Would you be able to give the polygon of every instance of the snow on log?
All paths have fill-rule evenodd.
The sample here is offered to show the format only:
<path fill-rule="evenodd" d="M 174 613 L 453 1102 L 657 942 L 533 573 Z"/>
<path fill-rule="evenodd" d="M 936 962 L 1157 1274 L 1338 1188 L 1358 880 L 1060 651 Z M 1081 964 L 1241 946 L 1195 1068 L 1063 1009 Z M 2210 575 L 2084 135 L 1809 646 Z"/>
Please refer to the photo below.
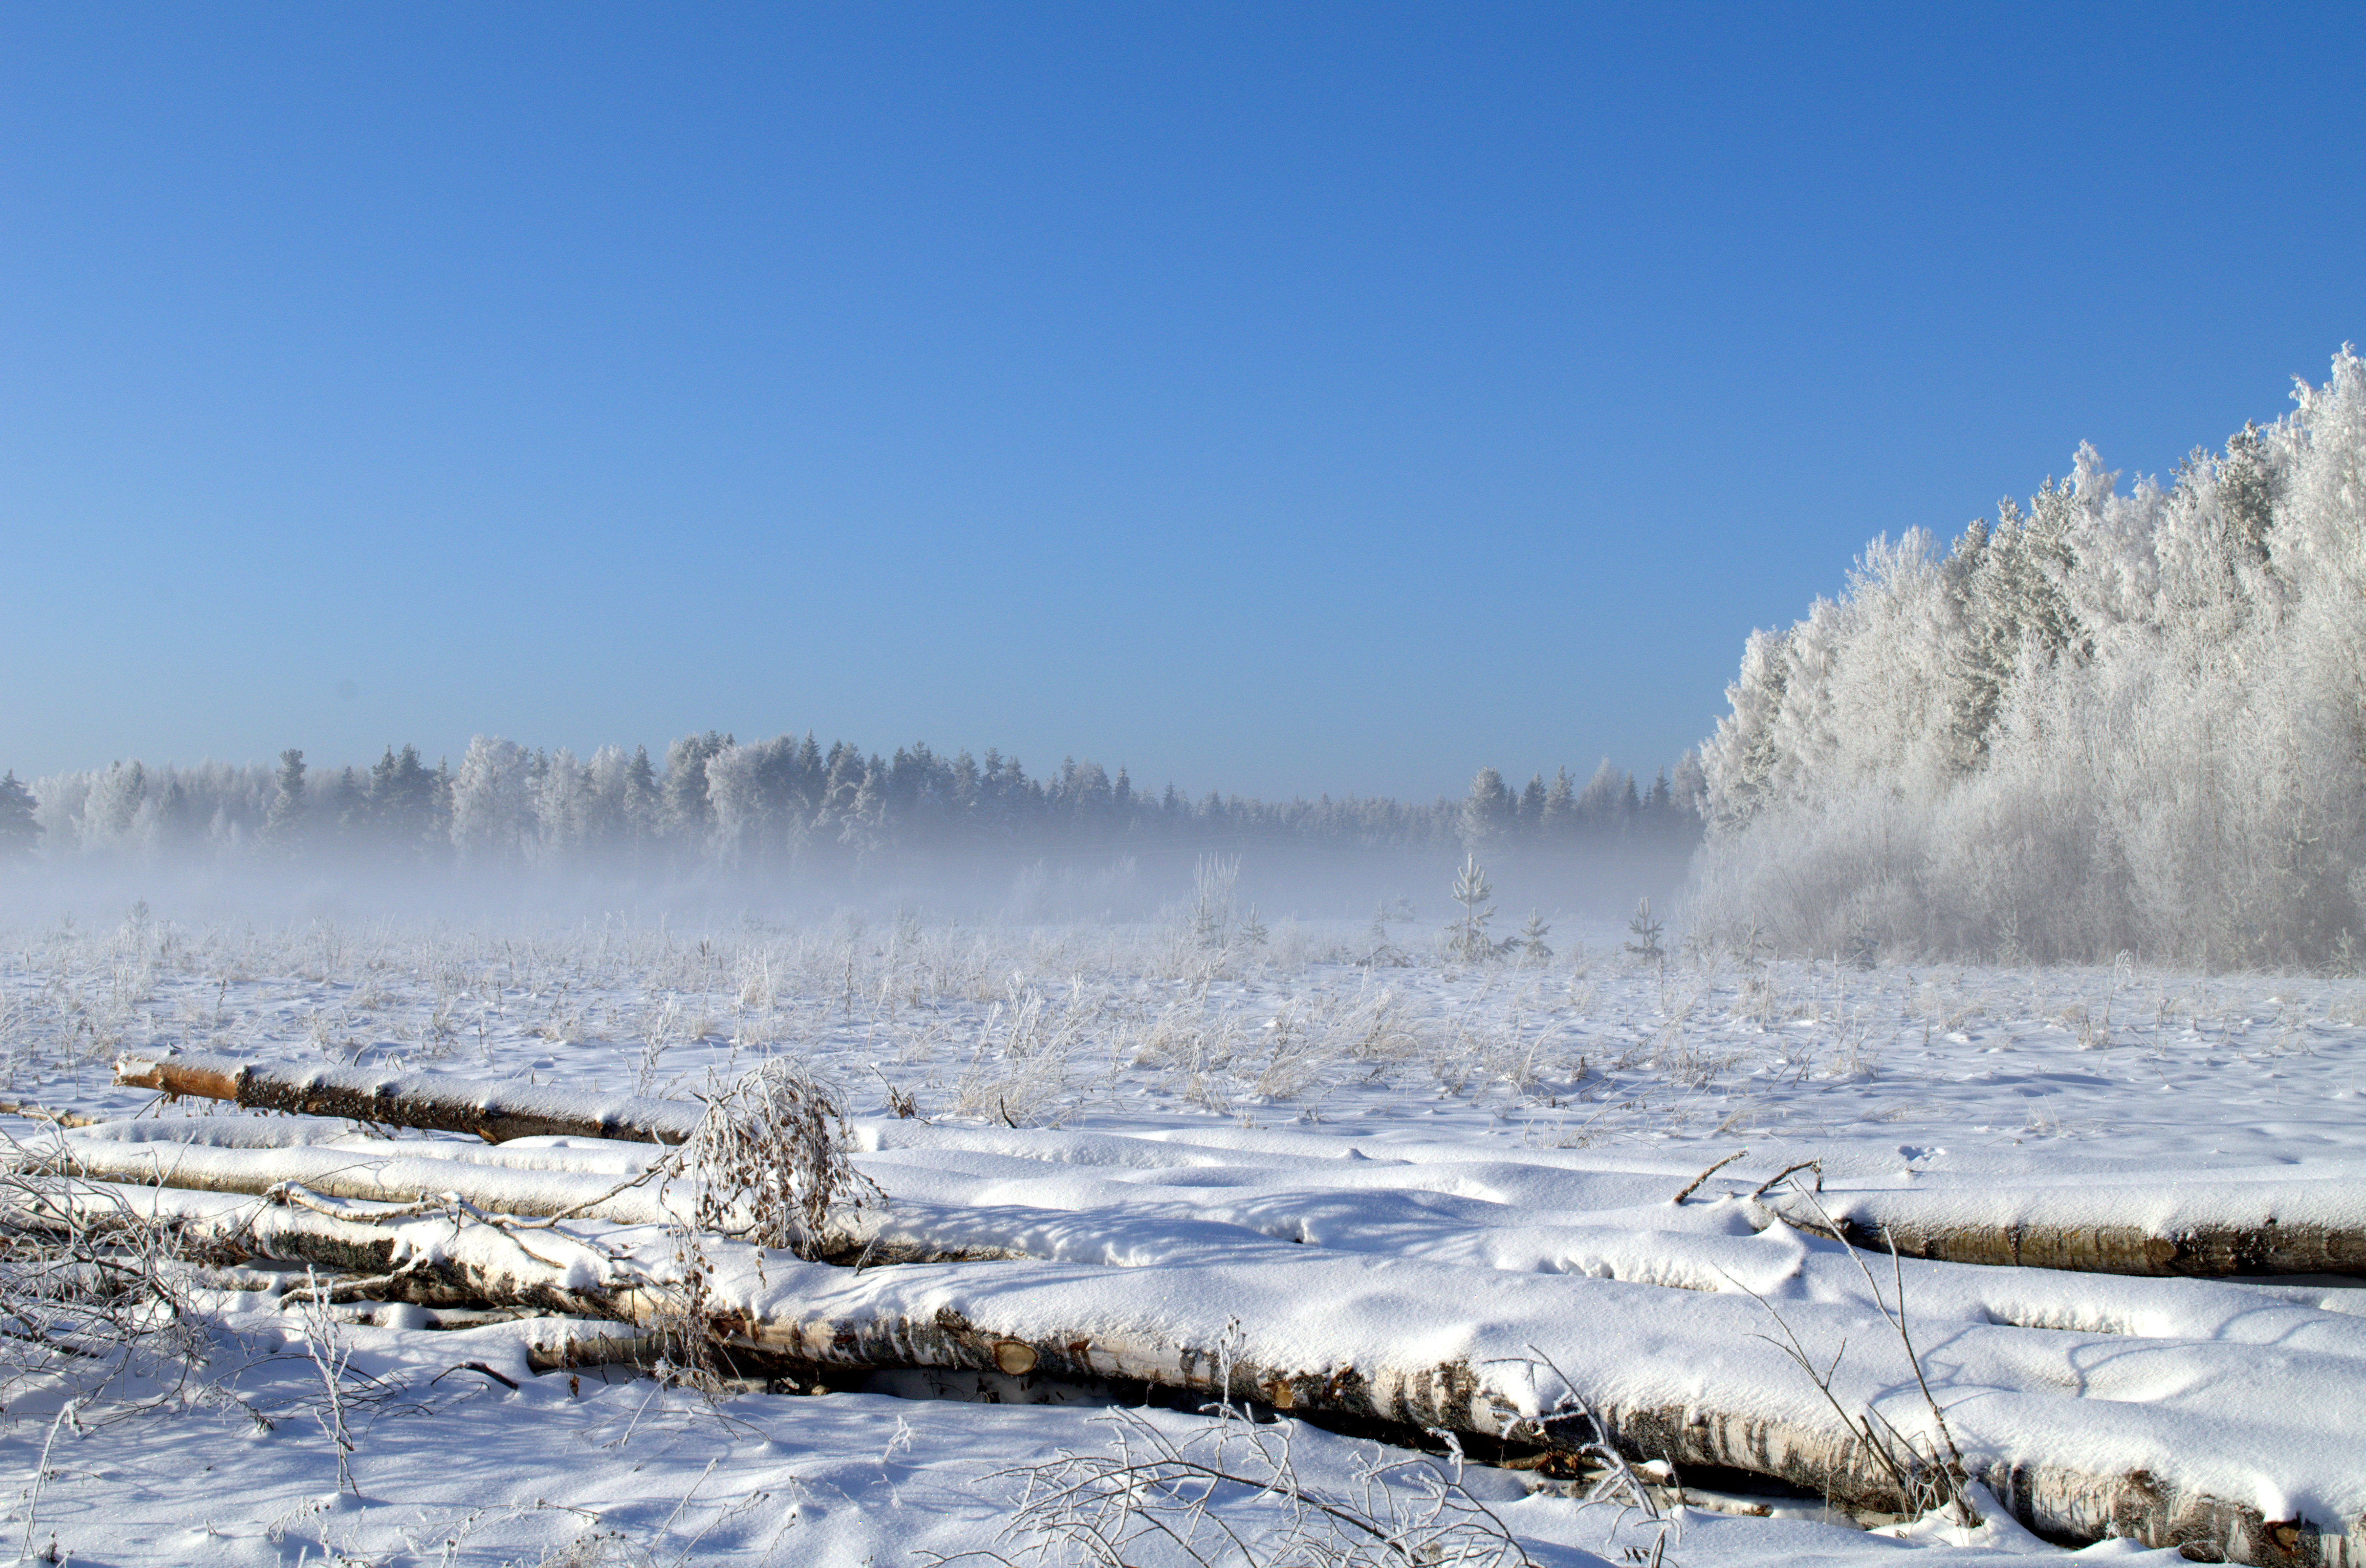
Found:
<path fill-rule="evenodd" d="M 1793 1193 L 1768 1198 L 1768 1208 L 1794 1226 L 1832 1234 L 1861 1248 L 1941 1261 L 2148 1276 L 2220 1277 L 2245 1274 L 2366 1274 L 2366 1180 L 2351 1175 L 2309 1179 L 2279 1170 L 2271 1179 L 2243 1179 L 2250 1173 L 2169 1170 L 2142 1182 L 1982 1183 L 1957 1182 L 1864 1191 L 1828 1191 L 1813 1201 Z"/>
<path fill-rule="evenodd" d="M 167 1056 L 125 1055 L 116 1063 L 116 1081 L 120 1085 L 160 1090 L 168 1094 L 234 1102 L 241 1106 L 415 1128 L 471 1133 L 491 1143 L 537 1136 L 577 1136 L 675 1144 L 686 1140 L 704 1109 L 694 1103 L 591 1093 L 551 1086 L 482 1083 L 447 1074 L 386 1072 L 366 1068 L 297 1067 L 259 1063 L 219 1056 L 191 1053 Z"/>
<path fill-rule="evenodd" d="M 677 1217 L 661 1204 L 652 1182 L 633 1186 L 631 1177 L 566 1170 L 486 1164 L 434 1157 L 434 1144 L 414 1144 L 384 1151 L 323 1145 L 257 1149 L 159 1141 L 126 1142 L 78 1137 L 17 1154 L 11 1162 L 19 1169 L 46 1170 L 97 1181 L 260 1197 L 288 1182 L 330 1197 L 400 1204 L 445 1193 L 477 1207 L 523 1218 L 571 1215 L 625 1224 L 662 1224 Z"/>
<path fill-rule="evenodd" d="M 148 1188 L 262 1197 L 291 1182 L 322 1197 L 393 1204 L 447 1198 L 499 1216 L 535 1219 L 560 1216 L 632 1226 L 689 1225 L 695 1209 L 698 1184 L 693 1177 L 660 1182 L 653 1173 L 570 1169 L 557 1163 L 582 1150 L 522 1150 L 515 1162 L 486 1163 L 495 1152 L 456 1144 L 306 1145 L 261 1148 L 153 1139 L 136 1142 L 79 1137 L 17 1152 L 2 1164 L 15 1170 Z M 824 1242 L 829 1254 L 869 1261 L 980 1260 L 1020 1256 L 1019 1249 L 965 1234 L 964 1213 L 921 1204 L 908 1219 L 876 1214 L 856 1215 Z M 474 1158 L 438 1158 L 438 1150 Z"/>
<path fill-rule="evenodd" d="M 53 1109 L 25 1102 L 0 1099 L 0 1115 L 20 1117 L 30 1120 L 44 1121 L 62 1127 L 84 1127 L 98 1125 L 105 1119 L 68 1110 Z"/>
<path fill-rule="evenodd" d="M 700 1337 L 726 1352 L 805 1370 L 925 1368 L 1136 1381 L 1172 1389 L 1228 1391 L 1302 1416 L 1355 1416 L 1564 1448 L 1584 1436 L 1576 1399 L 1604 1417 L 1632 1457 L 1734 1467 L 1876 1508 L 1900 1506 L 1891 1481 L 1795 1364 L 1767 1338 L 1764 1310 L 1744 1294 L 1675 1291 L 1622 1281 L 1507 1272 L 1252 1240 L 1187 1265 L 1120 1268 L 1031 1260 L 846 1270 L 709 1238 L 696 1291 L 682 1288 L 677 1232 L 600 1226 L 524 1231 L 315 1199 L 310 1208 L 162 1188 L 90 1187 L 94 1211 L 127 1204 L 173 1221 L 192 1245 L 365 1274 L 384 1295 L 426 1304 L 515 1304 Z M 2325 1396 L 2366 1374 L 2366 1323 L 2314 1312 L 2264 1345 L 1951 1323 L 1922 1338 L 1923 1361 L 1977 1479 L 2031 1529 L 2083 1540 L 2112 1536 L 2272 1568 L 2358 1568 L 2366 1563 L 2366 1407 Z M 1918 1428 L 1911 1367 L 1863 1304 L 1793 1298 L 1780 1304 L 1786 1324 L 1819 1367 L 1839 1357 L 1832 1389 L 1841 1406 Z"/>
<path fill-rule="evenodd" d="M 2366 1181 L 2351 1174 L 2305 1180 L 2282 1170 L 2167 1172 L 2142 1181 L 1949 1182 L 1918 1186 L 1826 1192 L 1820 1201 L 1831 1223 L 1798 1193 L 1769 1195 L 1765 1213 L 1871 1249 L 1932 1260 L 2148 1276 L 2366 1273 Z M 118 1083 L 239 1103 L 249 1107 L 473 1135 L 492 1142 L 534 1136 L 598 1137 L 675 1145 L 689 1137 L 704 1108 L 695 1103 L 593 1094 L 547 1086 L 491 1084 L 435 1073 L 389 1073 L 365 1068 L 282 1067 L 206 1055 L 129 1056 L 116 1064 Z"/>

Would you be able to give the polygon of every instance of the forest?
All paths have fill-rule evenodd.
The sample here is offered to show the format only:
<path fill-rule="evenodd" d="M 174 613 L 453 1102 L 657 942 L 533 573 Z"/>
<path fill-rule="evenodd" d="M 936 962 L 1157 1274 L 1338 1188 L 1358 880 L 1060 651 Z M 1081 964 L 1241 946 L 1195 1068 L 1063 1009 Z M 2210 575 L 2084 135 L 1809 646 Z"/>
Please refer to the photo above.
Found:
<path fill-rule="evenodd" d="M 602 746 L 584 761 L 568 748 L 531 750 L 501 737 L 476 736 L 457 761 L 427 766 L 414 746 L 391 747 L 370 767 L 314 768 L 293 748 L 276 766 L 151 767 L 137 759 L 25 782 L 0 778 L 0 851 L 66 865 L 86 858 L 258 866 L 404 865 L 659 874 L 781 873 L 846 879 L 1017 857 L 1268 848 L 1476 852 L 1491 856 L 1620 846 L 1681 861 L 1699 837 L 1703 772 L 1691 753 L 1646 786 L 1606 758 L 1583 784 L 1564 767 L 1515 789 L 1493 767 L 1480 769 L 1465 797 L 1416 803 L 1358 794 L 1273 801 L 1211 791 L 1193 801 L 1173 788 L 1139 791 L 1125 770 L 1069 759 L 1041 778 L 996 749 L 946 757 L 919 744 L 883 757 L 840 741 L 824 749 L 811 734 L 746 743 L 713 730 L 674 740 L 659 763 L 643 747 Z"/>
<path fill-rule="evenodd" d="M 2366 365 L 2345 345 L 2323 386 L 2298 386 L 2289 415 L 2191 454 L 2165 483 L 2142 476 L 2124 487 L 2090 447 L 2080 446 L 2068 476 L 1967 528 L 1947 548 L 1920 528 L 1871 543 L 1835 598 L 1820 599 L 1791 628 L 1752 633 L 1716 734 L 1704 748 L 1707 838 L 1696 869 L 1694 913 L 1701 931 L 1804 953 L 1982 958 L 2004 963 L 2134 960 L 2220 967 L 2353 966 L 2366 914 Z"/>

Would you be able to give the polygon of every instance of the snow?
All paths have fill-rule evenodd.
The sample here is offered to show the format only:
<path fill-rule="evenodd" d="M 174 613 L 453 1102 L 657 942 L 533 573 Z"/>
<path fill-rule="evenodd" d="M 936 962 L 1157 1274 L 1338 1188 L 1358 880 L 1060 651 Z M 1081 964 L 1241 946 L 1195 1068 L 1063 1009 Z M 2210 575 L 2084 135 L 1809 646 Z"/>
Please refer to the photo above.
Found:
<path fill-rule="evenodd" d="M 1171 928 L 738 927 L 697 937 L 608 922 L 563 930 L 177 928 L 141 920 L 117 929 L 7 932 L 0 979 L 12 1097 L 119 1118 L 70 1134 L 18 1123 L 25 1142 L 207 1171 L 368 1172 L 392 1196 L 478 1182 L 556 1208 L 609 1190 L 662 1151 L 592 1138 L 481 1141 L 253 1114 L 111 1087 L 112 1055 L 181 1048 L 295 1065 L 536 1081 L 568 1101 L 692 1095 L 778 1050 L 799 1053 L 846 1092 L 858 1163 L 890 1196 L 881 1233 L 934 1247 L 1008 1250 L 1008 1260 L 841 1270 L 774 1256 L 718 1264 L 726 1301 L 791 1325 L 955 1310 L 985 1334 L 1082 1334 L 1137 1358 L 1233 1350 L 1266 1367 L 1479 1368 L 1504 1407 L 1537 1415 L 1569 1378 L 1591 1402 L 1829 1426 L 1823 1396 L 1774 1340 L 1796 1334 L 1844 1405 L 1926 1427 L 1904 1350 L 1878 1311 L 1902 1287 L 1916 1350 L 1966 1454 L 2109 1475 L 2131 1471 L 2338 1531 L 2366 1516 L 2366 1294 L 2340 1282 L 2146 1279 L 1870 1258 L 1804 1229 L 1795 1193 L 1752 1192 L 1794 1160 L 1820 1159 L 1833 1215 L 1990 1225 L 2366 1224 L 2366 985 L 2325 978 L 1707 963 L 1636 968 L 1605 931 L 1541 969 L 1363 966 L 1360 931 L 1278 923 L 1269 948 L 1211 955 Z M 301 1323 L 267 1292 L 210 1294 L 211 1379 L 246 1405 L 190 1390 L 149 1411 L 66 1424 L 34 1496 L 61 1391 L 18 1388 L 0 1427 L 0 1468 L 20 1478 L 4 1529 L 103 1562 L 900 1562 L 995 1546 L 1024 1466 L 1110 1440 L 1090 1391 L 991 1375 L 903 1372 L 819 1398 L 666 1389 L 620 1374 L 531 1375 L 532 1321 L 435 1328 L 422 1308 L 347 1309 L 336 1333 L 378 1386 L 351 1461 L 363 1497 L 340 1499 Z M 1998 1514 L 1975 1529 L 1926 1520 L 1890 1538 L 1820 1519 L 1684 1510 L 1666 1551 L 1679 1565 L 2063 1557 Z M 1470 1483 L 1545 1562 L 1650 1548 L 1649 1523 L 1476 1468 Z M 575 1228 L 654 1272 L 670 1259 L 658 1212 L 621 1207 Z M 1323 1485 L 1349 1491 L 1372 1446 L 1293 1423 L 1293 1456 Z M 417 1248 L 493 1246 L 436 1218 L 400 1226 Z M 211 1193 L 170 1201 L 223 1214 L 256 1200 Z M 1747 1148 L 1680 1206 L 1671 1199 L 1716 1160 Z M 577 1288 L 608 1266 L 584 1248 L 567 1263 Z M 1179 1435 L 1205 1417 L 1161 1409 L 1142 1416 Z M 919 1118 L 889 1114 L 890 1089 L 916 1098 Z M 2159 1555 L 2108 1541 L 2080 1557 Z M 1270 1524 L 1271 1501 L 1223 1505 Z"/>

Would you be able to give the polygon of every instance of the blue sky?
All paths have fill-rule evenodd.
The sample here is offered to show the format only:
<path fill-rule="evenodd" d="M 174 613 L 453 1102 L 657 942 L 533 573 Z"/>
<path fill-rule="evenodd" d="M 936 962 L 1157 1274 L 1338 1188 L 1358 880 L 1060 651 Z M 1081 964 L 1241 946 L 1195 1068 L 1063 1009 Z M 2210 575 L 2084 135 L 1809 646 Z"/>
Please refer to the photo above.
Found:
<path fill-rule="evenodd" d="M 1458 793 L 1474 767 L 1584 769 L 1606 753 L 1647 772 L 1708 732 L 1748 630 L 1797 618 L 1874 533 L 1962 523 L 2065 467 L 2082 438 L 2121 469 L 2153 471 L 2259 417 L 2366 328 L 2366 7 L 11 7 L 0 17 L 0 756 L 22 776 L 117 758 L 366 761 L 389 741 L 454 754 L 479 730 L 583 752 L 710 727 L 1014 752 L 1039 772 L 1069 753 L 1195 791 Z"/>

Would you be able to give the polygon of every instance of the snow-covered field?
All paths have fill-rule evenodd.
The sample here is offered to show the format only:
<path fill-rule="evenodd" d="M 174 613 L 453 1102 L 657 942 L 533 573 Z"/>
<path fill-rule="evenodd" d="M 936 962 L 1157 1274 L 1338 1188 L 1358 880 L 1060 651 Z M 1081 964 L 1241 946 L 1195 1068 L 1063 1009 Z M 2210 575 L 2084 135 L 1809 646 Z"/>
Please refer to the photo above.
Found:
<path fill-rule="evenodd" d="M 1275 924 L 1261 944 L 1185 924 L 1022 927 L 847 916 L 786 929 L 754 921 L 181 924 L 140 909 L 125 919 L 0 932 L 0 1093 L 143 1125 L 93 1132 L 255 1143 L 240 1112 L 113 1087 L 115 1056 L 181 1047 L 282 1062 L 376 1064 L 663 1097 L 706 1092 L 772 1054 L 795 1054 L 839 1087 L 894 1226 L 1021 1260 L 848 1271 L 782 1261 L 747 1296 L 768 1310 L 962 1312 L 1020 1331 L 1085 1321 L 1292 1366 L 1461 1360 L 1536 1417 L 1568 1382 L 1589 1400 L 1812 1423 L 1825 1400 L 1775 1341 L 1796 1334 L 1820 1366 L 1844 1342 L 1834 1395 L 1919 1431 L 1915 1374 L 1875 1301 L 1902 1286 L 1924 1372 L 1966 1452 L 2157 1478 L 2338 1536 L 2366 1514 L 2366 1298 L 2335 1279 L 2272 1283 L 2141 1279 L 1912 1261 L 1893 1270 L 1771 1217 L 1749 1194 L 1792 1162 L 1820 1159 L 1829 1204 L 1931 1200 L 1996 1212 L 2158 1216 L 2239 1196 L 2341 1215 L 2366 1205 L 2366 982 L 2306 977 L 1841 964 L 1680 952 L 1639 960 L 1619 929 L 1558 927 L 1546 953 L 1480 967 L 1441 962 L 1434 927 Z M 111 1387 L 62 1418 L 62 1385 L 29 1379 L 5 1393 L 6 1547 L 90 1562 L 904 1562 L 990 1548 L 1024 1562 L 1015 1470 L 1116 1442 L 1278 1441 L 1173 1409 L 1138 1413 L 1129 1432 L 1076 1389 L 908 1372 L 817 1398 L 662 1387 L 620 1375 L 530 1375 L 525 1323 L 432 1328 L 421 1308 L 350 1308 L 328 1327 L 252 1291 L 210 1294 L 209 1359 L 185 1384 Z M 1675 1509 L 1666 1523 L 1510 1472 L 1472 1467 L 1454 1506 L 1486 1507 L 1539 1563 L 1650 1555 L 1696 1565 L 2055 1550 L 1997 1518 L 1970 1535 L 1929 1523 L 1907 1545 L 1800 1500 Z M 1416 1512 L 1437 1461 L 1370 1478 L 1403 1452 L 1290 1422 L 1290 1457 L 1310 1490 Z M 350 1354 L 351 1491 L 326 1430 L 321 1354 Z M 1248 1536 L 1284 1528 L 1283 1503 L 1238 1489 L 1215 1512 Z M 584 1170 L 628 1169 L 641 1150 L 555 1149 Z M 389 1151 L 359 1134 L 338 1143 L 360 1162 Z M 1670 1201 L 1716 1161 L 1739 1154 L 1680 1205 Z"/>

